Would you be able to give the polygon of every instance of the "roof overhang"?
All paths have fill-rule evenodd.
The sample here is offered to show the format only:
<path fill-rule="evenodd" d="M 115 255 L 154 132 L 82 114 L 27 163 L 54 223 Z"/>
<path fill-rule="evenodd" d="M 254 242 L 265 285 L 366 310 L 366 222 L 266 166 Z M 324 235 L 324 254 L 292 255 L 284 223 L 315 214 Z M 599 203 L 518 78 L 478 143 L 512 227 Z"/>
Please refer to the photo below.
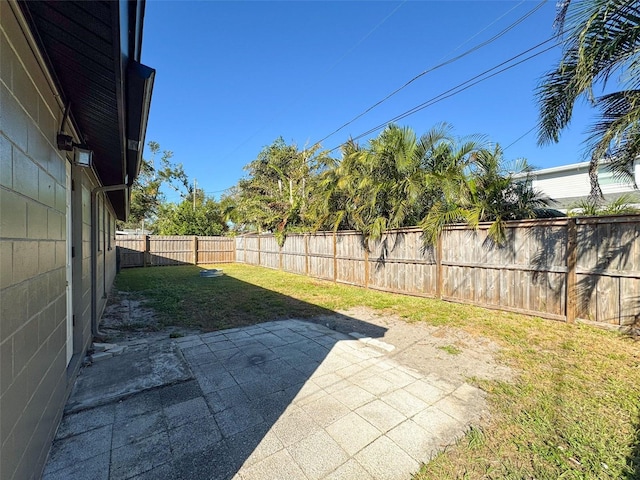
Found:
<path fill-rule="evenodd" d="M 140 168 L 155 74 L 155 70 L 140 63 L 145 0 L 127 1 L 19 1 L 20 5 L 66 105 L 70 105 L 70 119 L 81 138 L 93 151 L 95 170 L 102 185 L 132 184 Z M 121 190 L 107 193 L 118 218 L 125 219 L 128 214 L 129 190 Z"/>

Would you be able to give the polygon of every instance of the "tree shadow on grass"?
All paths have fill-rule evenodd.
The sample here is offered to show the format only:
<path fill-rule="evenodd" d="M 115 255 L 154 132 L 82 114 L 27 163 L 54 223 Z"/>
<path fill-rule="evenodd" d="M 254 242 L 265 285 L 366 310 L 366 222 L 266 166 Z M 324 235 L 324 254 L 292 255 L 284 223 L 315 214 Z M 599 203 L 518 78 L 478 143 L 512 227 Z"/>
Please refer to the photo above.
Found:
<path fill-rule="evenodd" d="M 626 477 L 629 480 L 637 480 L 640 476 L 640 412 L 635 424 L 635 438 L 632 447 L 630 455 L 627 460 L 627 463 L 630 467 L 629 471 Z"/>

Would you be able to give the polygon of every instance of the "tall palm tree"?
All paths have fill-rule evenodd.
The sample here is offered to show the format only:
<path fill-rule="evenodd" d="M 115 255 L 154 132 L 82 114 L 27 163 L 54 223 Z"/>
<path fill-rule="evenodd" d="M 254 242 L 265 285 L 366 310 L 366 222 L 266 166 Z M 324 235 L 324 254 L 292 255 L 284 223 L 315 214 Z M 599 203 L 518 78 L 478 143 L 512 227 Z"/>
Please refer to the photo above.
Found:
<path fill-rule="evenodd" d="M 629 176 L 631 163 L 640 153 L 640 5 L 637 0 L 564 0 L 559 6 L 556 21 L 557 32 L 564 40 L 563 55 L 556 69 L 546 74 L 537 92 L 540 107 L 539 144 L 558 142 L 560 133 L 570 122 L 575 102 L 583 97 L 600 111 L 587 142 L 590 153 L 591 196 L 602 198 L 597 176 L 598 163 L 602 160 L 607 160 L 611 169 L 620 175 Z M 594 94 L 594 88 L 610 87 L 609 82 L 615 78 L 620 90 L 598 96 Z"/>

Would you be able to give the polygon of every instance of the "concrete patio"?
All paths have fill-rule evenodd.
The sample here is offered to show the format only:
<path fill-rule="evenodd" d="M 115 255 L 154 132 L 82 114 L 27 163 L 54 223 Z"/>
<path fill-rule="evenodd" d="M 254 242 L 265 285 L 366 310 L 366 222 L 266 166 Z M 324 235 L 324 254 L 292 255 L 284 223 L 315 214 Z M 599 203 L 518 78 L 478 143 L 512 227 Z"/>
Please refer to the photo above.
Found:
<path fill-rule="evenodd" d="M 347 335 L 317 324 L 298 320 L 285 320 L 169 340 L 129 342 L 123 354 L 83 369 L 70 399 L 45 469 L 44 480 L 195 479 L 408 479 L 438 451 L 462 437 L 471 424 L 477 424 L 486 414 L 483 392 L 461 380 L 410 368 L 393 358 L 394 345 L 358 334 Z"/>

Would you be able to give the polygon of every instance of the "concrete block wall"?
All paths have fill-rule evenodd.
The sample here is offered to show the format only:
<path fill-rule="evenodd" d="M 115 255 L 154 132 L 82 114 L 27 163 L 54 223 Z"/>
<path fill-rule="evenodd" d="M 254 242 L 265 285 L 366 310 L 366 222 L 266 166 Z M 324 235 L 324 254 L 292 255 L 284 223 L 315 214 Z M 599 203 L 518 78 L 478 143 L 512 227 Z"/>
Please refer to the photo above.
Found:
<path fill-rule="evenodd" d="M 79 167 L 71 169 L 75 187 L 72 193 L 73 224 L 71 241 L 75 249 L 75 257 L 72 262 L 73 308 L 75 323 L 73 330 L 73 360 L 67 365 L 67 272 L 66 268 L 67 236 L 67 157 L 56 148 L 56 139 L 63 112 L 46 70 L 15 3 L 0 0 L 0 479 L 7 480 L 39 478 L 82 356 L 91 340 L 92 295 L 91 190 L 99 185 L 93 171 Z M 115 275 L 115 244 L 113 240 L 113 253 L 103 247 L 96 262 L 96 279 L 103 283 L 98 290 L 97 311 L 101 313 L 105 303 L 104 292 L 108 292 Z M 113 222 L 114 216 L 108 201 L 100 202 L 103 222 Z M 107 235 L 109 230 L 102 227 L 101 235 Z M 102 246 L 108 246 L 108 239 L 103 237 Z"/>
<path fill-rule="evenodd" d="M 9 3 L 0 2 L 0 168 L 0 253 L 1 257 L 0 288 L 0 479 L 30 478 L 44 461 L 61 412 L 67 391 L 66 358 L 66 160 L 55 147 L 55 136 L 60 118 L 58 105 L 17 19 Z"/>

